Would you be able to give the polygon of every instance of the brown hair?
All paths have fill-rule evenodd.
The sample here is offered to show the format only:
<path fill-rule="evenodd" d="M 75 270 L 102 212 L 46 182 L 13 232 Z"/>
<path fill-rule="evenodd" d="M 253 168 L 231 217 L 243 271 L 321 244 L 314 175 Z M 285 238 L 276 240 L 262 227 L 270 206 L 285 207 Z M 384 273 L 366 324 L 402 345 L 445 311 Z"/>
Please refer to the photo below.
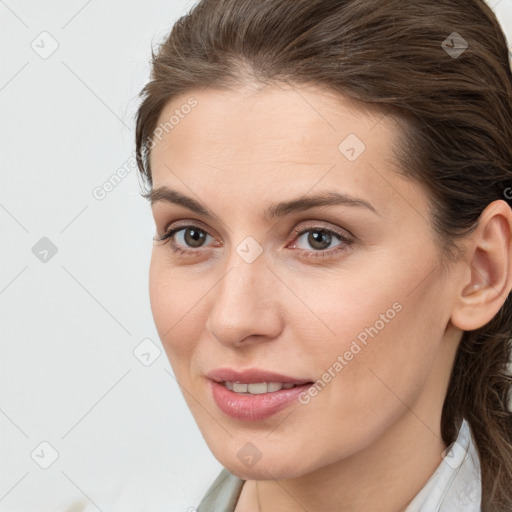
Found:
<path fill-rule="evenodd" d="M 163 107 L 176 96 L 202 87 L 217 88 L 236 87 L 251 79 L 263 83 L 317 84 L 364 104 L 370 104 L 404 121 L 401 140 L 395 149 L 401 172 L 422 184 L 430 195 L 432 206 L 432 225 L 447 261 L 457 259 L 457 240 L 471 232 L 477 225 L 481 212 L 491 202 L 500 198 L 512 203 L 512 77 L 506 40 L 494 13 L 483 0 L 203 0 L 177 21 L 168 37 L 152 55 L 152 76 L 141 93 L 142 101 L 136 116 L 136 150 L 138 166 L 145 181 L 152 187 L 150 157 L 154 131 Z M 498 314 L 480 329 L 463 333 L 453 367 L 441 418 L 441 432 L 446 445 L 454 441 L 463 417 L 470 423 L 481 461 L 483 490 L 482 511 L 503 512 L 512 510 L 512 414 L 507 408 L 512 379 L 507 369 L 511 348 L 512 326 L 512 299 L 510 293 Z M 461 36 L 468 45 L 464 52 L 459 51 Z"/>

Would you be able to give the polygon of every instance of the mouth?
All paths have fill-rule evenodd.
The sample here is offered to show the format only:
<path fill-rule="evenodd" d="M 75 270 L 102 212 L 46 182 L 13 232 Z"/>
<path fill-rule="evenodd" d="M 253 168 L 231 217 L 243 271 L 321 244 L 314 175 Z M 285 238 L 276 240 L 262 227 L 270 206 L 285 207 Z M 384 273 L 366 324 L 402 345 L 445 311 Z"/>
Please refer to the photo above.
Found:
<path fill-rule="evenodd" d="M 272 371 L 254 368 L 243 370 L 237 370 L 230 368 L 220 368 L 206 373 L 206 377 L 218 383 L 233 385 L 233 390 L 239 392 L 248 392 L 248 388 L 244 390 L 242 387 L 254 384 L 260 387 L 252 387 L 254 394 L 258 394 L 258 389 L 263 389 L 263 384 L 272 391 L 280 384 L 285 389 L 289 389 L 295 385 L 301 385 L 312 381 L 309 380 L 277 373 Z"/>
<path fill-rule="evenodd" d="M 299 383 L 285 382 L 271 382 L 251 383 L 247 383 L 228 381 L 219 382 L 227 389 L 236 393 L 244 395 L 255 395 L 278 392 L 283 389 L 287 390 L 304 384 Z M 312 385 L 312 382 L 307 383 Z"/>
<path fill-rule="evenodd" d="M 313 381 L 287 376 L 273 372 L 255 369 L 240 371 L 226 368 L 213 371 L 206 375 L 210 381 L 210 396 L 223 413 L 237 420 L 252 421 L 263 420 L 296 403 L 301 393 L 305 392 L 314 383 Z"/>

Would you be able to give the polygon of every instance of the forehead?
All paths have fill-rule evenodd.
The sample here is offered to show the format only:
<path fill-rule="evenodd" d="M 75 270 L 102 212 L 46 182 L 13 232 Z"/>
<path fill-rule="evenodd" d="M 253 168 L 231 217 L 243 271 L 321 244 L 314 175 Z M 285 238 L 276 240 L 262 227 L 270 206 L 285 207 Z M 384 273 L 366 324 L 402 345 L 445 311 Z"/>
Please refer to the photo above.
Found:
<path fill-rule="evenodd" d="M 297 155 L 308 154 L 318 159 L 326 148 L 332 148 L 337 158 L 339 143 L 349 134 L 355 134 L 367 147 L 370 143 L 377 150 L 376 143 L 382 148 L 389 146 L 390 139 L 394 136 L 392 119 L 374 107 L 358 104 L 343 96 L 312 86 L 277 86 L 257 87 L 249 85 L 238 89 L 215 89 L 195 90 L 177 97 L 166 104 L 159 117 L 157 127 L 164 127 L 163 139 L 169 140 L 170 133 L 180 138 L 180 147 L 182 154 L 193 145 L 196 152 L 199 146 L 210 148 L 216 146 L 217 151 L 234 158 L 242 158 L 258 150 L 259 156 L 275 157 L 276 151 L 280 155 L 293 157 Z M 166 151 L 166 143 L 158 140 L 157 147 Z M 378 125 L 377 137 L 372 136 L 372 132 Z M 155 148 L 152 156 L 158 157 L 159 150 Z M 325 157 L 333 156 L 330 151 Z"/>
<path fill-rule="evenodd" d="M 259 88 L 249 86 L 234 90 L 193 90 L 170 101 L 161 112 L 157 125 L 165 128 L 151 151 L 151 164 L 154 188 L 165 184 L 180 185 L 180 178 L 186 179 L 186 185 L 195 191 L 228 190 L 254 190 L 262 200 L 272 191 L 278 196 L 292 192 L 303 193 L 317 183 L 334 186 L 350 194 L 359 195 L 363 190 L 384 208 L 395 198 L 386 197 L 385 184 L 393 186 L 391 180 L 401 179 L 395 171 L 397 164 L 391 149 L 400 135 L 395 118 L 372 106 L 363 106 L 343 96 L 317 87 L 279 86 Z M 387 195 L 397 195 L 388 190 Z"/>

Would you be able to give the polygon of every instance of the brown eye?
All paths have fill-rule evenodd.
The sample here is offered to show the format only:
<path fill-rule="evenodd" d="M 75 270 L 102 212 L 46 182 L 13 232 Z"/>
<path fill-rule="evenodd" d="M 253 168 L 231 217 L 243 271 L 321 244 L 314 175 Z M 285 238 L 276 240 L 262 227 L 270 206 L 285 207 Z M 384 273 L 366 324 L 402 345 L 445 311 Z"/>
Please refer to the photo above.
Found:
<path fill-rule="evenodd" d="M 183 237 L 186 246 L 191 247 L 198 248 L 196 247 L 201 247 L 208 234 L 202 230 L 198 229 L 194 227 L 186 227 L 180 230 L 184 232 Z"/>
<path fill-rule="evenodd" d="M 298 240 L 305 236 L 306 234 L 305 241 L 307 245 L 317 251 L 324 251 L 330 247 L 334 240 L 338 240 L 340 244 L 349 241 L 345 237 L 330 230 L 323 228 L 315 228 L 313 229 L 303 230 L 296 239 Z M 304 247 L 297 247 L 300 249 L 304 249 Z"/>
<path fill-rule="evenodd" d="M 328 249 L 332 241 L 333 237 L 328 231 L 324 230 L 310 230 L 305 233 L 310 233 L 307 237 L 307 243 L 313 248 L 317 250 L 323 250 Z"/>
<path fill-rule="evenodd" d="M 181 226 L 171 229 L 163 236 L 157 239 L 159 241 L 168 242 L 173 252 L 181 254 L 188 254 L 192 255 L 200 252 L 200 250 L 205 243 L 207 237 L 213 238 L 204 230 L 193 225 L 186 226 Z"/>
<path fill-rule="evenodd" d="M 293 231 L 299 235 L 296 238 L 297 242 L 293 243 L 293 248 L 298 249 L 302 256 L 306 258 L 323 258 L 332 257 L 343 251 L 348 249 L 353 240 L 344 234 L 321 226 L 312 226 L 307 229 L 298 228 Z M 298 241 L 303 238 L 302 243 L 307 247 L 300 247 Z M 332 245 L 337 240 L 339 243 Z"/>

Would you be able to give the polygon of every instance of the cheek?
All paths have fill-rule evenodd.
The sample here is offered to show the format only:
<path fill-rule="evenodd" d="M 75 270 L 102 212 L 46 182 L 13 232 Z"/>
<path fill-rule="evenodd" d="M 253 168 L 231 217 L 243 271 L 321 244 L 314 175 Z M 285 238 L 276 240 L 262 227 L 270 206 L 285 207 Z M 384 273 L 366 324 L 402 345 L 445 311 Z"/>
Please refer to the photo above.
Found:
<path fill-rule="evenodd" d="M 151 310 L 156 327 L 162 342 L 164 342 L 164 334 L 172 325 L 172 319 L 170 318 L 173 310 L 171 306 L 172 298 L 170 286 L 170 280 L 163 271 L 163 267 L 161 262 L 161 258 L 156 253 L 154 248 L 152 254 L 149 272 L 149 293 Z"/>
<path fill-rule="evenodd" d="M 350 412 L 356 416 L 373 407 L 386 407 L 390 401 L 397 401 L 391 390 L 404 399 L 412 400 L 426 378 L 435 358 L 444 332 L 443 301 L 441 288 L 435 277 L 424 280 L 420 286 L 416 286 L 428 272 L 428 265 L 420 269 L 395 263 L 372 271 L 323 279 L 321 286 L 317 279 L 297 281 L 297 295 L 308 298 L 307 303 L 314 315 L 310 314 L 296 318 L 296 330 L 304 344 L 320 381 L 318 395 L 324 395 L 335 408 L 354 407 Z M 312 325 L 317 326 L 316 337 L 313 333 Z"/>
<path fill-rule="evenodd" d="M 151 309 L 156 329 L 173 368 L 175 364 L 189 359 L 196 339 L 202 324 L 196 318 L 198 301 L 204 293 L 192 287 L 184 272 L 173 268 L 167 263 L 160 247 L 157 251 L 153 251 L 149 273 L 149 292 Z"/>
<path fill-rule="evenodd" d="M 308 307 L 309 311 L 299 305 L 293 314 L 294 320 L 300 327 L 300 339 L 307 344 L 311 343 L 311 348 L 318 347 L 318 352 L 325 355 L 325 348 L 329 347 L 338 354 L 350 349 L 352 341 L 356 339 L 362 344 L 373 338 L 376 332 L 381 333 L 388 331 L 391 324 L 399 322 L 403 305 L 403 294 L 400 288 L 401 284 L 393 279 L 392 273 L 389 268 L 384 272 L 371 268 L 364 272 L 348 270 L 326 274 L 313 274 L 293 281 L 290 286 Z M 292 308 L 287 308 L 287 313 L 292 314 Z M 316 337 L 311 334 L 316 330 Z"/>

